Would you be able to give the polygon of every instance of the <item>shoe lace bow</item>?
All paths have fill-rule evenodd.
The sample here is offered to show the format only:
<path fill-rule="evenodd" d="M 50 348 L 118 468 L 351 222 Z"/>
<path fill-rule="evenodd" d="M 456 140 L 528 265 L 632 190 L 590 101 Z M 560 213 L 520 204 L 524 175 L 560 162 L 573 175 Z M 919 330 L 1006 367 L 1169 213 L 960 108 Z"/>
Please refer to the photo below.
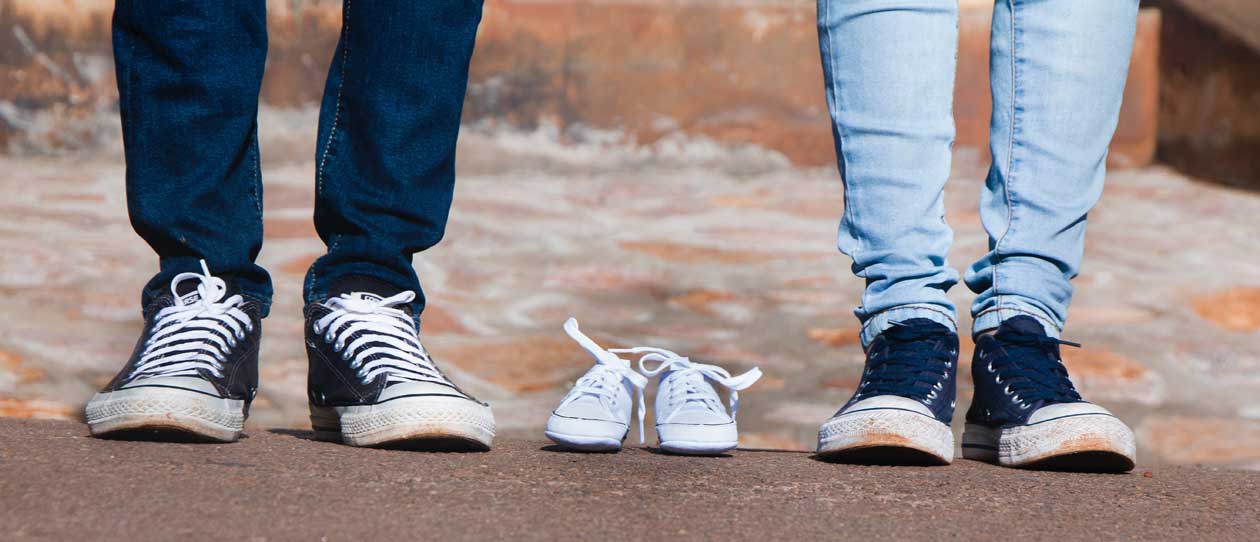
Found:
<path fill-rule="evenodd" d="M 198 371 L 205 371 L 219 378 L 223 377 L 223 365 L 232 348 L 254 329 L 250 316 L 240 308 L 245 302 L 241 295 L 226 296 L 227 289 L 225 281 L 210 274 L 206 262 L 201 260 L 202 273 L 188 272 L 176 275 L 171 282 L 170 289 L 176 304 L 159 310 L 155 316 L 155 323 L 138 362 L 127 379 L 173 376 L 199 376 Z M 188 280 L 197 280 L 196 298 L 190 297 L 191 292 L 182 297 L 178 293 L 178 285 Z"/>
<path fill-rule="evenodd" d="M 596 359 L 596 365 L 579 379 L 559 407 L 562 407 L 585 396 L 595 397 L 603 406 L 611 411 L 616 399 L 618 390 L 623 382 L 627 383 L 636 391 L 637 413 L 641 444 L 645 439 L 644 433 L 645 405 L 643 398 L 644 389 L 648 382 L 647 378 L 633 370 L 629 361 L 621 358 L 612 352 L 601 347 L 593 340 L 581 332 L 578 321 L 570 317 L 564 324 L 564 329 L 569 336 Z"/>
<path fill-rule="evenodd" d="M 700 403 L 706 407 L 717 411 L 721 408 L 711 386 L 707 385 L 705 381 L 711 381 L 729 390 L 729 414 L 732 420 L 736 418 L 739 402 L 739 391 L 746 389 L 763 376 L 759 368 L 754 368 L 738 376 L 733 376 L 724 368 L 714 365 L 695 362 L 670 350 L 652 347 L 635 347 L 624 349 L 611 349 L 612 353 L 642 354 L 638 361 L 639 372 L 648 377 L 656 376 L 669 371 L 676 380 L 676 384 L 670 387 L 671 396 L 669 400 L 671 404 Z M 655 367 L 649 369 L 648 362 L 658 362 Z"/>

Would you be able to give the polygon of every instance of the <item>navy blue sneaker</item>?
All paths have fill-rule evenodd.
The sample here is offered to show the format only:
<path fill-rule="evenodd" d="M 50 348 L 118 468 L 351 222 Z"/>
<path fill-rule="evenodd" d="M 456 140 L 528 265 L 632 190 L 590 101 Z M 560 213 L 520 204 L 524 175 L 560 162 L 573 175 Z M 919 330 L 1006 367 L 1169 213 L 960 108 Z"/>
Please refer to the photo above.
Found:
<path fill-rule="evenodd" d="M 850 400 L 819 429 L 818 455 L 824 459 L 887 463 L 951 463 L 954 453 L 954 439 L 950 427 L 955 405 L 955 382 L 959 340 L 956 334 L 943 325 L 928 319 L 913 319 L 893 325 L 868 344 L 866 366 L 860 385 Z"/>
<path fill-rule="evenodd" d="M 984 335 L 977 339 L 972 369 L 975 388 L 973 402 L 967 414 L 962 449 L 963 457 L 1015 467 L 1111 472 L 1126 472 L 1134 468 L 1136 451 L 1134 435 L 1130 428 L 1104 408 L 1084 400 L 1074 387 L 1060 356 L 1059 345 L 1080 346 L 1047 336 L 1041 324 L 1030 316 L 1018 316 L 1003 322 L 994 334 Z"/>

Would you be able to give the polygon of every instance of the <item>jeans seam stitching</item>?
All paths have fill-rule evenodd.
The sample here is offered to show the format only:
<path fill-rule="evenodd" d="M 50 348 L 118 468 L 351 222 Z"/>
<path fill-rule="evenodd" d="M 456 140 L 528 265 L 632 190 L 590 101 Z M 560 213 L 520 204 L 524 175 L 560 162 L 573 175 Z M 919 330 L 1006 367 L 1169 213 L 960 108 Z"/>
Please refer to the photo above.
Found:
<path fill-rule="evenodd" d="M 344 45 L 338 71 L 338 85 L 333 118 L 329 133 L 329 137 L 322 154 L 317 175 L 317 189 L 321 189 L 325 175 L 325 170 L 331 148 L 335 139 L 339 122 L 344 90 L 346 66 L 348 62 L 349 46 L 350 15 L 351 1 L 347 0 L 344 9 L 342 37 Z"/>
<path fill-rule="evenodd" d="M 263 218 L 262 185 L 260 166 L 260 156 L 257 125 L 256 119 L 252 137 L 253 141 L 251 147 L 253 174 L 254 183 L 252 187 L 253 195 L 260 222 Z"/>
<path fill-rule="evenodd" d="M 128 67 L 126 75 L 127 95 L 124 105 L 126 108 L 127 115 L 130 119 L 125 128 L 131 128 L 125 131 L 131 133 L 123 136 L 131 135 L 130 140 L 135 141 L 134 130 L 134 123 L 135 109 L 134 105 L 135 95 L 133 80 L 136 76 L 135 67 L 135 60 L 136 41 L 132 40 L 129 46 L 128 54 L 129 58 Z M 127 8 L 130 13 L 134 9 L 130 1 L 127 1 Z"/>
<path fill-rule="evenodd" d="M 847 223 L 851 226 L 858 222 L 856 210 L 851 204 L 850 194 L 851 186 L 848 176 L 849 169 L 845 158 L 842 128 L 836 118 L 831 118 L 831 122 L 835 129 L 835 136 L 837 140 L 837 158 L 842 180 L 844 209 L 841 216 L 840 229 Z M 822 6 L 820 17 L 825 24 L 821 25 L 824 37 L 829 49 L 833 47 L 833 34 L 830 22 L 830 1 L 824 0 L 818 3 Z M 825 96 L 833 112 L 839 112 L 840 108 L 835 89 L 836 85 L 834 74 L 827 79 Z M 825 55 L 824 60 L 827 64 L 827 71 L 832 74 L 838 73 L 838 67 L 836 63 L 838 54 Z M 850 258 L 857 262 L 858 255 L 862 250 L 862 241 L 860 236 L 853 235 L 854 245 Z M 867 289 L 864 287 L 859 306 L 866 307 Z M 863 277 L 863 273 L 858 273 L 859 277 Z"/>
<path fill-rule="evenodd" d="M 316 190 L 318 194 L 322 193 L 324 180 L 326 176 L 325 170 L 330 152 L 334 142 L 340 119 L 340 112 L 342 107 L 346 68 L 348 61 L 350 46 L 349 41 L 351 0 L 346 0 L 343 10 L 342 49 L 342 56 L 338 71 L 337 90 L 334 113 L 327 140 L 321 157 L 317 175 Z M 313 289 L 317 280 L 313 262 L 308 284 L 308 290 Z M 339 237 L 335 236 L 330 240 L 328 250 L 329 254 L 335 250 L 339 242 Z"/>
<path fill-rule="evenodd" d="M 1017 117 L 1018 107 L 1017 103 L 1019 74 L 1018 69 L 1018 37 L 1016 4 L 1015 0 L 1006 0 L 1010 11 L 1010 67 L 1011 71 L 1010 108 L 1010 127 L 1008 133 L 1007 173 L 1003 179 L 1004 189 L 1007 211 L 1007 219 L 1006 228 L 995 244 L 993 251 L 994 255 L 992 288 L 995 293 L 996 303 L 1000 305 L 1002 300 L 999 283 L 1000 279 L 999 271 L 1002 263 L 1001 246 L 1014 227 L 1015 217 L 1015 208 L 1012 190 L 1015 164 L 1014 153 L 1016 133 L 1018 129 L 1018 122 Z"/>

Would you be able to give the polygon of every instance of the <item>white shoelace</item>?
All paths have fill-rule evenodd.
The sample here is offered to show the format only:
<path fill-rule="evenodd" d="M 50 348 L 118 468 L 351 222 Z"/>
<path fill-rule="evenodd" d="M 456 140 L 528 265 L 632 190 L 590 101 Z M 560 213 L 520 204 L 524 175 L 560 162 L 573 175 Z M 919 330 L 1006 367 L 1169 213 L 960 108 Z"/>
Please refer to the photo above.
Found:
<path fill-rule="evenodd" d="M 596 358 L 596 365 L 577 381 L 560 408 L 584 396 L 594 396 L 611 412 L 618 390 L 624 381 L 630 384 L 637 392 L 637 412 L 641 444 L 645 441 L 644 430 L 644 422 L 646 411 L 643 394 L 648 381 L 644 376 L 634 371 L 629 361 L 621 358 L 600 346 L 580 331 L 578 321 L 570 317 L 564 324 L 564 329 L 570 337 Z"/>
<path fill-rule="evenodd" d="M 738 392 L 751 386 L 763 375 L 759 368 L 754 368 L 739 376 L 733 376 L 725 369 L 715 365 L 693 362 L 688 358 L 671 351 L 659 348 L 645 347 L 637 347 L 626 349 L 611 349 L 612 353 L 643 354 L 638 361 L 639 370 L 647 377 L 652 377 L 667 371 L 674 371 L 681 380 L 671 388 L 671 396 L 667 399 L 671 405 L 698 401 L 715 411 L 721 407 L 711 386 L 705 385 L 705 378 L 729 389 L 729 414 L 732 420 L 736 419 L 739 401 Z M 649 369 L 645 363 L 653 361 L 661 362 L 655 369 Z"/>
<path fill-rule="evenodd" d="M 342 294 L 323 303 L 332 311 L 312 324 L 315 334 L 323 334 L 325 340 L 347 361 L 362 383 L 366 384 L 381 375 L 385 375 L 388 382 L 431 382 L 451 386 L 450 382 L 437 368 L 418 338 L 418 330 L 412 317 L 398 307 L 409 303 L 416 297 L 413 291 L 405 291 L 390 297 L 382 299 L 360 294 Z"/>
<path fill-rule="evenodd" d="M 245 301 L 240 294 L 223 299 L 227 290 L 225 281 L 210 274 L 206 262 L 201 260 L 202 274 L 190 272 L 177 275 L 171 282 L 170 289 L 177 305 L 161 309 L 155 316 L 155 324 L 141 356 L 128 379 L 173 376 L 198 376 L 197 370 L 206 370 L 217 377 L 222 378 L 223 363 L 232 348 L 254 328 L 249 315 L 239 308 Z M 199 299 L 185 305 L 176 289 L 181 282 L 194 279 L 200 281 L 196 289 Z"/>

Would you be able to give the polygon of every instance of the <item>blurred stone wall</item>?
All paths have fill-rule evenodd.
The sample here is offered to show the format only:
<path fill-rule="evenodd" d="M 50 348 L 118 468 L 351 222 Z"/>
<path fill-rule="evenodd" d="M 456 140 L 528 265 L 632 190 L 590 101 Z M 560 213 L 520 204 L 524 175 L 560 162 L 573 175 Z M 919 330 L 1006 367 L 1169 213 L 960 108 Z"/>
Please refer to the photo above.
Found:
<path fill-rule="evenodd" d="M 1160 159 L 1189 174 L 1237 186 L 1260 189 L 1260 0 L 1155 0 L 1164 15 L 1160 41 L 1166 45 L 1161 60 L 1160 132 L 1157 151 Z"/>
<path fill-rule="evenodd" d="M 465 117 L 467 123 L 499 124 L 529 130 L 544 124 L 560 128 L 561 137 L 580 139 L 592 128 L 644 144 L 681 133 L 727 143 L 751 143 L 779 152 L 798 165 L 817 166 L 835 162 L 825 105 L 812 1 L 660 0 L 489 0 L 474 59 Z M 116 103 L 109 37 L 110 0 L 0 0 L 0 148 L 12 153 L 48 153 L 95 148 L 117 138 Z M 270 0 L 269 7 L 270 49 L 261 100 L 272 107 L 305 107 L 317 104 L 340 26 L 340 0 Z M 1143 166 L 1154 154 L 1157 122 L 1159 13 L 1143 12 L 1121 124 L 1110 157 L 1114 166 Z M 985 146 L 990 104 L 987 75 L 990 2 L 963 0 L 956 102 L 959 146 Z"/>

